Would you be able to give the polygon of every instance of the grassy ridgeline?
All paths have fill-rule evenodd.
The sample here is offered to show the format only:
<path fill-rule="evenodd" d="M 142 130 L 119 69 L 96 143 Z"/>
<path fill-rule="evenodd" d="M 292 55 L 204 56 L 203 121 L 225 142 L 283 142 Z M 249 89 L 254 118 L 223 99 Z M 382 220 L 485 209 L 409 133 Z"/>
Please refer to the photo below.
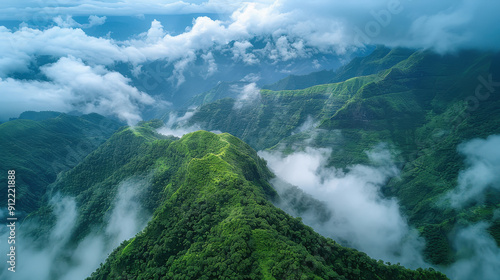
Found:
<path fill-rule="evenodd" d="M 300 219 L 293 218 L 270 203 L 277 195 L 267 181 L 272 176 L 265 164 L 247 144 L 228 134 L 215 134 L 203 131 L 188 134 L 178 140 L 158 136 L 145 124 L 139 128 L 122 130 L 62 178 L 56 188 L 67 195 L 76 195 L 81 209 L 93 209 L 91 213 L 82 213 L 79 232 L 84 232 L 104 215 L 109 206 L 109 199 L 120 181 L 130 175 L 143 176 L 150 174 L 152 185 L 139 199 L 154 209 L 153 217 L 145 229 L 133 238 L 122 243 L 89 279 L 162 279 L 211 279 L 218 278 L 241 279 L 301 279 L 305 277 L 322 279 L 447 279 L 443 274 L 426 270 L 411 271 L 397 265 L 387 265 L 369 258 L 366 254 L 342 247 L 331 240 L 324 238 L 302 223 Z M 86 172 L 93 168 L 104 171 L 93 176 L 92 183 L 88 183 Z M 122 149 L 123 143 L 130 143 L 130 149 Z"/>

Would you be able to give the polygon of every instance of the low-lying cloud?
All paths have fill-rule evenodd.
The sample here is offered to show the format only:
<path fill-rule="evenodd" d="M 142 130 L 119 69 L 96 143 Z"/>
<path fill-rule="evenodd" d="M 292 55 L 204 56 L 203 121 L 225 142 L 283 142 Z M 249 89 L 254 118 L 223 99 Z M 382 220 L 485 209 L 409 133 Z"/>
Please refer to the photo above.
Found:
<path fill-rule="evenodd" d="M 328 159 L 332 152 L 331 148 L 314 148 L 307 146 L 287 155 L 279 151 L 262 151 L 258 154 L 265 159 L 272 170 L 278 177 L 270 181 L 282 198 L 277 205 L 294 216 L 301 216 L 304 222 L 320 233 L 334 239 L 343 244 L 360 250 L 375 258 L 394 263 L 398 262 L 410 268 L 427 267 L 432 266 L 425 262 L 422 254 L 425 244 L 424 240 L 415 229 L 408 225 L 406 218 L 402 215 L 396 199 L 384 197 L 379 190 L 389 178 L 399 176 L 399 171 L 394 163 L 394 154 L 387 146 L 379 145 L 367 153 L 371 165 L 352 165 L 343 170 L 328 166 Z M 473 279 L 484 280 L 495 279 L 500 273 L 500 249 L 489 232 L 491 224 L 487 222 L 480 222 L 475 224 L 459 223 L 448 237 L 456 253 L 456 260 L 452 265 L 439 267 L 450 279 L 459 280 Z M 488 190 L 498 190 L 498 181 L 500 136 L 493 135 L 485 139 L 476 139 L 466 142 L 459 146 L 458 151 L 465 156 L 466 169 L 459 173 L 457 188 L 446 195 L 453 207 L 463 207 L 467 202 L 482 203 Z M 308 118 L 299 131 L 304 130 L 314 132 L 314 119 Z M 500 218 L 500 209 L 493 211 L 492 222 Z M 310 138 L 303 142 L 307 145 L 314 144 Z M 311 202 L 307 195 L 320 202 Z M 292 185 L 299 187 L 303 192 L 297 191 Z M 451 205 L 441 203 L 447 208 Z"/>
<path fill-rule="evenodd" d="M 461 171 L 458 178 L 458 184 L 456 188 L 448 193 L 444 198 L 450 201 L 452 207 L 458 208 L 463 206 L 467 203 L 472 202 L 481 203 L 485 198 L 486 190 L 492 189 L 500 191 L 500 135 L 492 135 L 485 139 L 475 139 L 462 144 L 458 148 L 459 153 L 465 156 L 466 169 Z"/>
<path fill-rule="evenodd" d="M 76 226 L 77 219 L 79 215 L 75 199 L 70 197 L 54 196 L 51 201 L 56 219 L 56 223 L 49 233 L 47 242 L 41 242 L 23 234 L 23 229 L 40 227 L 44 225 L 32 224 L 23 224 L 17 228 L 16 252 L 17 256 L 16 269 L 15 273 L 8 271 L 5 262 L 0 263 L 0 279 L 27 280 L 37 279 L 41 280 L 62 279 L 66 280 L 84 279 L 99 267 L 100 263 L 104 262 L 109 253 L 123 241 L 132 237 L 145 227 L 149 216 L 142 208 L 136 199 L 147 184 L 143 181 L 127 180 L 120 184 L 110 212 L 104 219 L 104 230 L 95 229 L 75 246 L 69 244 L 70 238 Z M 7 252 L 4 248 L 8 242 L 2 243 L 2 252 Z M 2 232 L 2 239 L 6 240 L 7 233 Z"/>
<path fill-rule="evenodd" d="M 188 133 L 200 130 L 200 126 L 196 124 L 192 125 L 187 124 L 189 121 L 196 112 L 196 108 L 191 108 L 183 115 L 178 118 L 177 113 L 173 112 L 169 113 L 169 118 L 166 124 L 162 127 L 156 130 L 159 133 L 167 136 L 171 135 L 179 138 Z"/>
<path fill-rule="evenodd" d="M 284 155 L 280 152 L 274 151 L 266 151 L 258 153 L 267 161 L 269 166 L 278 178 L 272 182 L 278 190 L 286 191 L 282 184 L 278 186 L 281 180 L 298 187 L 314 198 L 324 203 L 331 213 L 330 219 L 325 222 L 322 214 L 321 222 L 315 213 L 302 213 L 303 221 L 325 236 L 331 237 L 344 244 L 358 249 L 367 253 L 372 257 L 393 262 L 398 262 L 413 268 L 424 266 L 428 266 L 423 260 L 421 253 L 424 246 L 424 242 L 417 232 L 408 225 L 405 217 L 401 214 L 398 202 L 394 199 L 384 198 L 380 190 L 390 177 L 398 176 L 398 170 L 393 162 L 393 155 L 385 145 L 381 145 L 366 154 L 373 165 L 355 165 L 348 167 L 346 171 L 328 166 L 327 161 L 331 153 L 331 149 L 306 147 L 304 151 Z"/>
<path fill-rule="evenodd" d="M 500 249 L 495 241 L 487 230 L 490 225 L 484 221 L 476 224 L 460 229 L 453 238 L 453 243 L 458 255 L 456 262 L 444 270 L 449 277 L 454 280 L 467 280 L 471 279 L 484 280 L 497 279 L 500 274 Z"/>
<path fill-rule="evenodd" d="M 473 139 L 458 146 L 458 152 L 464 156 L 466 168 L 459 173 L 456 188 L 446 194 L 440 203 L 442 207 L 462 208 L 471 203 L 482 205 L 486 198 L 488 191 L 500 191 L 500 149 L 500 135 L 492 135 L 484 139 Z M 457 261 L 444 270 L 451 279 L 458 280 L 478 279 L 483 280 L 496 279 L 500 273 L 500 249 L 488 230 L 492 224 L 484 221 L 476 224 L 461 226 L 454 231 L 455 233 L 450 237 L 457 253 Z M 500 210 L 496 209 L 493 213 L 492 221 L 500 218 Z"/>
<path fill-rule="evenodd" d="M 370 1 L 360 0 L 343 3 L 321 0 L 312 1 L 305 5 L 298 1 L 235 2 L 230 5 L 224 0 L 188 4 L 188 6 L 208 7 L 205 12 L 211 12 L 216 6 L 220 13 L 227 14 L 225 21 L 202 16 L 194 19 L 193 24 L 184 33 L 172 35 L 156 20 L 152 22 L 151 27 L 144 37 L 121 42 L 106 38 L 98 38 L 87 35 L 81 28 L 105 23 L 104 16 L 99 17 L 99 8 L 118 4 L 93 1 L 94 14 L 88 12 L 89 6 L 70 5 L 63 7 L 40 7 L 47 11 L 55 11 L 52 20 L 59 25 L 45 29 L 30 28 L 25 26 L 13 31 L 0 26 L 1 43 L 0 78 L 13 70 L 26 68 L 37 55 L 48 55 L 59 57 L 71 55 L 94 64 L 111 65 L 116 62 L 124 62 L 136 65 L 149 61 L 164 60 L 169 62 L 184 61 L 194 54 L 198 56 L 207 55 L 214 49 L 225 49 L 231 52 L 235 60 L 240 60 L 247 64 L 254 64 L 265 58 L 274 61 L 286 61 L 300 57 L 308 57 L 317 52 L 345 54 L 349 49 L 375 44 L 432 49 L 443 52 L 474 48 L 498 50 L 500 27 L 494 24 L 500 3 L 483 0 L 442 1 L 438 4 L 429 0 L 421 1 L 398 0 L 382 1 Z M 121 10 L 124 14 L 137 15 L 137 10 L 156 8 L 152 14 L 161 13 L 164 8 L 175 4 L 140 3 L 142 8 Z M 90 15 L 88 25 L 82 25 L 71 19 L 79 6 L 83 14 Z M 255 47 L 251 41 L 257 38 L 267 38 L 265 47 Z M 119 4 L 130 8 L 138 6 L 130 1 Z M 20 12 L 21 8 L 14 5 L 10 9 Z M 215 70 L 213 60 L 206 60 Z M 113 15 L 113 10 L 105 10 L 107 14 Z M 177 2 L 181 7 L 187 3 Z M 16 14 L 10 11 L 6 15 Z M 0 6 L 0 11 L 7 9 Z"/>
<path fill-rule="evenodd" d="M 315 133 L 317 129 L 316 128 L 320 123 L 320 122 L 315 120 L 312 116 L 308 115 L 306 119 L 300 126 L 296 128 L 296 130 L 292 132 L 292 135 L 299 133 L 309 132 L 312 136 L 314 136 Z M 314 137 L 311 137 L 309 140 L 313 140 Z"/>

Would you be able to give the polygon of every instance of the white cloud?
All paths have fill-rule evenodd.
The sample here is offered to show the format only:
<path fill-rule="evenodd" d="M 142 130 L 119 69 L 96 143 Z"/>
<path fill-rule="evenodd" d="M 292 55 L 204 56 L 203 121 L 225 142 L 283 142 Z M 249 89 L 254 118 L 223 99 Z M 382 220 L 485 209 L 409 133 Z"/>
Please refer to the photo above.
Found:
<path fill-rule="evenodd" d="M 119 73 L 109 71 L 102 66 L 93 67 L 86 65 L 80 60 L 73 57 L 63 57 L 55 63 L 41 67 L 42 72 L 50 81 L 21 81 L 8 78 L 0 81 L 1 90 L 0 97 L 5 108 L 0 117 L 5 118 L 15 116 L 26 110 L 51 110 L 64 111 L 77 110 L 84 113 L 96 112 L 105 115 L 114 115 L 132 125 L 141 120 L 139 107 L 154 104 L 155 100 L 146 94 L 129 85 L 130 80 Z"/>
<path fill-rule="evenodd" d="M 186 134 L 197 131 L 201 129 L 200 125 L 196 124 L 190 124 L 190 119 L 194 116 L 197 111 L 197 108 L 191 107 L 183 115 L 179 117 L 176 112 L 172 112 L 169 114 L 169 118 L 166 124 L 162 127 L 156 130 L 159 133 L 168 136 L 174 136 L 179 138 Z M 210 131 L 217 134 L 219 134 L 223 132 L 216 130 L 218 131 Z"/>
<path fill-rule="evenodd" d="M 0 97 L 2 101 L 2 109 L 0 112 L 0 119 L 7 119 L 10 117 L 16 117 L 24 111 L 31 110 L 51 110 L 63 112 L 71 111 L 71 104 L 65 100 L 67 100 L 67 93 L 65 89 L 58 88 L 51 83 L 46 82 L 34 81 L 29 82 L 16 80 L 9 78 L 4 80 L 0 79 Z"/>
<path fill-rule="evenodd" d="M 239 81 L 254 83 L 258 82 L 261 78 L 261 75 L 257 73 L 251 73 L 249 74 L 248 74 L 243 78 Z"/>
<path fill-rule="evenodd" d="M 447 8 L 435 10 L 428 14 L 421 14 L 414 17 L 409 29 L 409 37 L 394 41 L 395 44 L 406 44 L 413 46 L 436 49 L 436 51 L 445 52 L 452 50 L 468 48 L 493 49 L 498 50 L 499 37 L 498 36 L 500 29 L 499 25 L 492 25 L 493 20 L 497 17 L 497 12 L 500 8 L 500 3 L 483 0 L 476 1 L 468 0 L 464 0 L 454 3 L 449 3 Z"/>
<path fill-rule="evenodd" d="M 201 56 L 207 65 L 207 69 L 206 73 L 204 77 L 205 79 L 211 76 L 217 72 L 218 70 L 217 64 L 216 63 L 212 52 L 208 52 L 207 54 L 202 54 Z"/>
<path fill-rule="evenodd" d="M 356 165 L 348 167 L 348 172 L 327 166 L 327 159 L 331 153 L 331 149 L 306 147 L 304 151 L 285 155 L 280 152 L 259 151 L 259 155 L 267 161 L 270 168 L 279 177 L 272 182 L 278 191 L 288 191 L 282 185 L 281 180 L 298 187 L 314 198 L 325 203 L 333 216 L 326 222 L 318 220 L 317 213 L 304 213 L 303 220 L 322 234 L 333 238 L 347 245 L 365 252 L 375 258 L 393 262 L 399 262 L 410 267 L 428 266 L 423 260 L 421 253 L 424 243 L 416 231 L 409 226 L 405 218 L 400 212 L 398 202 L 394 199 L 385 198 L 381 193 L 380 189 L 390 178 L 398 175 L 398 171 L 392 160 L 392 155 L 386 146 L 380 145 L 367 154 L 373 165 Z M 285 204 L 285 208 L 291 208 Z"/>
<path fill-rule="evenodd" d="M 253 82 L 242 86 L 232 86 L 231 89 L 232 90 L 239 93 L 234 104 L 234 109 L 240 109 L 246 104 L 248 104 L 252 102 L 260 100 L 260 88 L 258 88 L 255 82 Z"/>
<path fill-rule="evenodd" d="M 312 61 L 313 65 L 313 68 L 318 69 L 322 68 L 321 67 L 321 65 L 317 59 L 316 59 Z"/>
<path fill-rule="evenodd" d="M 58 16 L 53 19 L 54 21 L 57 25 L 58 26 L 62 28 L 65 28 L 78 27 L 82 25 L 80 24 L 74 20 L 71 16 L 67 15 L 65 19 L 64 19 L 60 16 Z"/>
<path fill-rule="evenodd" d="M 162 39 L 165 35 L 165 30 L 164 32 L 163 26 L 160 21 L 154 20 L 153 21 L 151 24 L 151 26 L 146 35 L 146 42 L 149 43 L 155 43 Z"/>
<path fill-rule="evenodd" d="M 312 117 L 313 116 L 308 115 L 305 121 L 298 127 L 295 130 L 292 134 L 293 135 L 297 133 L 309 132 L 311 134 L 309 135 L 314 135 L 316 131 L 315 131 L 317 126 L 318 127 L 320 123 L 319 121 L 315 121 Z M 310 143 L 313 139 L 311 137 L 310 139 L 306 139 L 306 141 Z"/>
<path fill-rule="evenodd" d="M 77 29 L 54 27 L 45 30 L 41 30 L 24 27 L 15 31 L 11 31 L 4 27 L 0 27 L 0 37 L 3 38 L 0 42 L 0 50 L 2 54 L 2 58 L 0 58 L 0 77 L 6 77 L 14 71 L 27 71 L 28 67 L 37 56 L 51 56 L 57 58 L 71 55 L 72 56 L 92 64 L 110 65 L 118 61 L 127 61 L 128 59 L 119 46 L 115 44 L 112 40 L 102 38 L 98 38 L 86 35 L 82 29 Z"/>
<path fill-rule="evenodd" d="M 308 1 L 307 5 L 297 0 L 267 1 L 255 1 L 251 3 L 242 1 L 211 0 L 207 1 L 162 3 L 155 1 L 140 2 L 126 1 L 84 1 L 77 4 L 70 2 L 42 3 L 34 0 L 31 6 L 22 6 L 7 0 L 0 8 L 5 19 L 27 19 L 42 12 L 52 17 L 57 17 L 68 27 L 76 26 L 73 20 L 63 20 L 60 15 L 90 15 L 90 25 L 103 23 L 102 18 L 98 18 L 94 15 L 182 14 L 187 13 L 207 13 L 230 14 L 230 19 L 222 24 L 218 22 L 202 17 L 194 24 L 203 28 L 204 37 L 197 33 L 195 26 L 189 33 L 194 36 L 182 36 L 178 39 L 196 38 L 212 38 L 215 43 L 224 44 L 212 35 L 224 35 L 226 41 L 246 39 L 262 36 L 268 36 L 277 39 L 286 34 L 290 43 L 298 39 L 303 40 L 304 46 L 336 51 L 341 53 L 354 44 L 361 42 L 412 47 L 434 48 L 439 51 L 461 48 L 498 48 L 499 38 L 494 35 L 499 33 L 500 27 L 494 24 L 500 3 L 483 0 L 442 1 L 438 3 L 428 0 L 417 1 L 403 0 L 380 0 L 376 1 L 358 0 L 344 2 L 321 0 Z"/>
<path fill-rule="evenodd" d="M 66 16 L 63 20 L 62 16 L 58 16 L 53 19 L 54 21 L 57 25 L 58 26 L 62 28 L 71 28 L 75 27 L 80 28 L 89 28 L 95 26 L 102 25 L 104 24 L 106 20 L 106 16 L 99 17 L 94 15 L 90 16 L 88 20 L 90 22 L 87 24 L 81 24 L 75 21 L 71 16 L 67 15 Z"/>
<path fill-rule="evenodd" d="M 177 87 L 178 87 L 185 82 L 185 78 L 184 73 L 195 60 L 196 59 L 196 55 L 192 52 L 187 52 L 186 56 L 185 57 L 174 63 L 174 68 L 172 76 L 167 79 L 171 82 Z"/>
<path fill-rule="evenodd" d="M 0 264 L 0 277 L 4 279 L 23 280 L 38 279 L 42 280 L 57 279 L 71 280 L 76 279 L 83 279 L 87 277 L 98 268 L 100 263 L 104 262 L 109 253 L 123 241 L 132 237 L 146 226 L 149 214 L 145 212 L 137 201 L 137 197 L 140 193 L 147 186 L 146 182 L 129 179 L 120 183 L 114 202 L 110 209 L 110 214 L 104 218 L 105 232 L 94 230 L 76 244 L 70 244 L 70 239 L 76 227 L 79 215 L 75 199 L 58 195 L 52 198 L 50 203 L 54 208 L 54 213 L 56 217 L 55 225 L 50 231 L 48 240 L 42 244 L 31 236 L 25 236 L 22 229 L 37 228 L 41 226 L 32 220 L 21 225 L 17 233 L 16 252 L 19 256 L 15 274 L 8 271 L 4 263 Z M 7 237 L 8 232 L 2 229 L 0 233 L 2 238 Z M 6 243 L 1 245 L 1 249 L 5 249 Z"/>
<path fill-rule="evenodd" d="M 458 178 L 458 186 L 453 190 L 446 194 L 445 199 L 448 199 L 453 207 L 461 207 L 465 204 L 472 201 L 481 202 L 485 197 L 485 192 L 489 189 L 493 189 L 500 190 L 500 135 L 493 135 L 485 139 L 474 139 L 463 144 L 458 147 L 458 151 L 465 156 L 466 169 L 461 171 Z"/>
<path fill-rule="evenodd" d="M 242 42 L 237 41 L 236 43 L 235 41 L 232 50 L 233 56 L 233 60 L 238 61 L 242 61 L 246 64 L 249 65 L 253 65 L 259 63 L 259 61 L 254 53 L 248 51 L 248 50 L 253 48 L 253 46 L 250 42 L 246 41 L 242 41 Z"/>
<path fill-rule="evenodd" d="M 107 19 L 106 16 L 104 16 L 100 17 L 95 15 L 91 15 L 90 17 L 89 15 L 89 22 L 88 27 L 98 26 L 99 25 L 103 25 Z"/>
<path fill-rule="evenodd" d="M 281 36 L 276 42 L 277 52 L 278 50 L 279 56 L 283 59 L 281 60 L 286 61 L 297 57 L 298 56 L 294 48 L 290 45 L 286 36 Z M 300 46 L 304 44 L 296 43 L 296 45 Z"/>
<path fill-rule="evenodd" d="M 359 0 L 346 3 L 315 0 L 305 6 L 295 1 L 276 1 L 270 4 L 247 3 L 231 6 L 234 11 L 228 21 L 214 20 L 207 17 L 199 17 L 194 20 L 193 26 L 184 33 L 174 36 L 165 33 L 160 22 L 154 20 L 144 39 L 121 42 L 88 36 L 82 30 L 70 28 L 83 26 L 74 21 L 71 16 L 54 16 L 61 27 L 55 27 L 44 30 L 33 29 L 25 27 L 13 32 L 4 28 L 0 28 L 0 34 L 4 39 L 0 45 L 4 62 L 0 61 L 0 75 L 4 77 L 10 71 L 25 67 L 35 55 L 50 55 L 58 57 L 72 55 L 87 62 L 109 65 L 116 61 L 130 62 L 136 65 L 149 60 L 165 59 L 169 62 L 184 58 L 186 52 L 205 52 L 214 47 L 223 47 L 231 41 L 235 41 L 232 51 L 235 58 L 240 59 L 249 64 L 253 64 L 259 62 L 259 53 L 266 52 L 275 59 L 284 60 L 307 56 L 310 51 L 314 50 L 343 53 L 354 45 L 361 43 L 396 45 L 412 47 L 426 47 L 442 51 L 464 47 L 498 48 L 497 40 L 500 27 L 494 24 L 494 6 L 499 4 L 482 1 L 472 2 L 468 0 L 452 4 L 448 2 L 437 5 L 428 5 L 428 0 L 416 3 L 404 0 L 376 1 L 367 2 Z M 249 41 L 254 38 L 270 38 L 269 49 L 255 49 Z M 105 17 L 98 17 L 92 14 L 89 19 L 89 25 L 102 24 Z M 200 4 L 214 7 L 223 4 L 220 0 Z M 130 8 L 136 6 L 130 2 L 119 3 Z M 96 2 L 95 6 L 108 4 Z M 395 9 L 390 3 L 397 3 Z M 143 6 L 153 5 L 153 1 Z"/>
<path fill-rule="evenodd" d="M 157 130 L 158 133 L 165 135 L 171 135 L 179 138 L 188 133 L 190 133 L 201 129 L 199 125 L 188 125 L 188 123 L 191 118 L 196 112 L 196 110 L 192 108 L 186 112 L 183 116 L 177 117 L 177 113 L 170 113 L 169 118 L 166 124 L 162 127 Z"/>
<path fill-rule="evenodd" d="M 29 1 L 21 5 L 14 1 L 3 1 L 0 5 L 0 13 L 4 19 L 24 20 L 29 23 L 11 30 L 0 26 L 0 77 L 3 83 L 20 84 L 26 82 L 7 80 L 15 73 L 32 73 L 40 56 L 56 59 L 72 56 L 96 70 L 101 65 L 110 67 L 118 63 L 129 63 L 134 75 L 140 74 L 141 64 L 159 60 L 174 67 L 169 81 L 177 87 L 183 84 L 190 67 L 201 57 L 205 62 L 207 69 L 205 79 L 219 69 L 212 58 L 215 51 L 232 56 L 235 60 L 251 66 L 269 59 L 273 62 L 307 58 L 312 54 L 325 53 L 344 54 L 359 47 L 364 43 L 434 49 L 441 52 L 453 51 L 461 48 L 500 49 L 500 25 L 495 24 L 500 3 L 484 0 L 436 1 L 382 0 L 375 1 L 357 0 L 346 2 L 319 0 L 308 1 L 307 5 L 298 0 L 258 1 L 253 2 L 216 0 L 190 2 L 126 1 L 82 1 L 77 4 L 71 1 Z M 88 36 L 82 28 L 106 23 L 106 16 L 121 15 L 212 13 L 222 15 L 218 21 L 205 16 L 197 17 L 190 28 L 178 35 L 168 34 L 159 21 L 154 20 L 148 30 L 140 36 L 124 41 Z M 46 17 L 60 25 L 38 29 L 26 27 L 38 16 Z M 79 24 L 72 16 L 89 16 L 89 24 Z M 64 103 L 54 100 L 54 108 L 65 107 Z M 47 94 L 52 95 L 64 90 L 51 88 Z M 24 100 L 24 95 L 9 96 L 12 100 L 19 96 L 19 104 Z M 34 82 L 25 86 L 25 89 L 37 87 Z M 47 104 L 42 100 L 41 107 Z"/>
<path fill-rule="evenodd" d="M 61 14 L 74 16 L 91 15 L 135 16 L 150 14 L 181 14 L 204 13 L 230 13 L 237 9 L 245 1 L 237 0 L 212 0 L 204 1 L 194 0 L 188 2 L 182 1 L 170 1 L 144 0 L 139 2 L 130 0 L 118 1 L 103 1 L 87 0 L 77 1 L 55 0 L 40 1 L 38 0 L 28 0 L 21 2 L 10 0 L 4 0 L 0 5 L 0 20 L 10 20 L 15 19 L 34 20 L 43 17 L 53 17 Z M 263 0 L 258 2 L 269 3 L 270 1 Z"/>

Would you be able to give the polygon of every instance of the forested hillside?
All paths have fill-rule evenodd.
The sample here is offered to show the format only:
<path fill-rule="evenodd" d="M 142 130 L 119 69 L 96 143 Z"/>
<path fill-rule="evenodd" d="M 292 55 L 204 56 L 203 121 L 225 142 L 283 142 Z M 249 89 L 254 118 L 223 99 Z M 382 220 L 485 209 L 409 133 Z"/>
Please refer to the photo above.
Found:
<path fill-rule="evenodd" d="M 0 124 L 0 141 L 2 149 L 0 156 L 0 170 L 16 170 L 18 187 L 16 191 L 18 203 L 18 211 L 28 213 L 36 209 L 41 203 L 39 198 L 44 195 L 48 185 L 56 180 L 57 175 L 62 171 L 66 171 L 75 166 L 84 158 L 112 135 L 121 124 L 96 114 L 83 115 L 78 117 L 54 112 L 25 112 L 17 119 Z M 7 173 L 0 173 L 0 180 L 6 181 Z M 0 191 L 7 193 L 7 185 L 3 184 Z M 7 206 L 7 200 L 2 200 L 0 205 Z"/>
<path fill-rule="evenodd" d="M 226 98 L 201 106 L 190 120 L 191 124 L 199 124 L 205 129 L 228 132 L 240 137 L 256 149 L 279 149 L 289 153 L 302 149 L 307 146 L 333 149 L 328 162 L 332 166 L 343 168 L 355 164 L 368 162 L 366 152 L 379 142 L 389 143 L 399 155 L 397 163 L 401 171 L 401 177 L 392 179 L 383 189 L 384 195 L 398 199 L 405 214 L 427 240 L 425 255 L 428 261 L 437 264 L 449 264 L 455 260 L 456 254 L 448 237 L 457 225 L 467 225 L 481 220 L 491 222 L 490 233 L 500 244 L 498 221 L 493 213 L 500 207 L 499 192 L 491 191 L 484 202 L 467 204 L 458 209 L 442 203 L 444 195 L 455 188 L 460 171 L 466 168 L 464 156 L 458 152 L 460 144 L 476 138 L 484 139 L 500 132 L 497 120 L 500 119 L 500 97 L 497 93 L 500 76 L 500 55 L 492 53 L 475 51 L 465 51 L 452 55 L 439 55 L 430 51 L 386 50 L 378 48 L 372 56 L 356 59 L 339 70 L 338 75 L 349 79 L 337 83 L 320 85 L 298 90 L 285 90 L 279 91 L 261 90 L 258 97 L 248 101 L 242 106 L 236 107 L 238 100 Z M 367 75 L 350 78 L 358 74 Z"/>
<path fill-rule="evenodd" d="M 268 181 L 274 177 L 264 162 L 252 148 L 234 136 L 201 131 L 188 134 L 179 139 L 155 133 L 161 121 L 141 122 L 137 127 L 123 127 L 77 165 L 60 176 L 41 199 L 41 207 L 24 220 L 23 236 L 28 236 L 33 250 L 43 250 L 52 264 L 43 269 L 45 275 L 51 279 L 68 278 L 72 273 L 71 266 L 77 272 L 93 269 L 81 260 L 87 260 L 89 251 L 97 261 L 102 260 L 101 267 L 88 279 L 183 279 L 207 279 L 223 277 L 234 279 L 300 279 L 304 277 L 327 279 L 447 279 L 442 273 L 421 269 L 411 271 L 399 265 L 389 265 L 372 259 L 365 254 L 342 246 L 330 239 L 323 237 L 302 223 L 300 218 L 294 218 L 273 205 L 281 199 Z M 124 232 L 134 237 L 123 242 L 106 260 L 102 258 Z M 130 231 L 142 224 L 147 226 L 142 230 Z M 96 249 L 94 244 L 103 244 L 103 248 Z M 43 245 L 52 244 L 52 250 Z"/>
<path fill-rule="evenodd" d="M 85 0 L 81 1 L 0 1 L 0 185 L 0 217 L 4 222 L 0 230 L 0 280 L 209 279 L 370 279 L 409 279 L 500 280 L 500 27 L 498 23 L 499 1 L 445 0 L 398 1 L 376 0 L 331 1 L 173 0 L 135 1 Z"/>
<path fill-rule="evenodd" d="M 153 183 L 155 191 L 145 199 L 160 198 L 152 219 L 144 230 L 132 239 L 125 241 L 89 279 L 161 279 L 210 279 L 224 277 L 232 279 L 300 279 L 304 277 L 330 279 L 446 279 L 441 273 L 425 270 L 411 271 L 399 266 L 388 266 L 352 249 L 343 248 L 334 242 L 319 235 L 296 218 L 289 216 L 270 202 L 278 196 L 267 181 L 273 176 L 263 162 L 251 148 L 240 140 L 228 134 L 217 134 L 200 131 L 186 135 L 179 140 L 155 140 L 147 145 L 150 152 L 142 151 L 143 163 L 154 168 Z M 77 167 L 72 174 L 85 171 Z"/>

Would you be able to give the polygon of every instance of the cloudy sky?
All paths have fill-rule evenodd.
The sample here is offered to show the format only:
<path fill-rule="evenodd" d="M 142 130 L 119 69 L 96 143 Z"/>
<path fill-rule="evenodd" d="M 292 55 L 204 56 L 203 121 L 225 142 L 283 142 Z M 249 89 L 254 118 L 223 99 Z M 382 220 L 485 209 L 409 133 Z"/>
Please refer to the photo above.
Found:
<path fill-rule="evenodd" d="M 265 61 L 271 63 L 286 63 L 320 54 L 346 55 L 365 46 L 378 44 L 431 49 L 441 53 L 453 53 L 461 49 L 499 50 L 500 25 L 496 24 L 495 17 L 500 8 L 500 2 L 483 0 L 412 1 L 408 0 L 354 0 L 349 2 L 332 0 L 310 0 L 306 5 L 296 0 L 268 1 L 264 0 L 251 2 L 220 0 L 196 1 L 71 1 L 67 0 L 45 1 L 9 1 L 0 2 L 0 94 L 1 102 L 0 120 L 14 117 L 24 110 L 48 110 L 94 112 L 111 114 L 131 124 L 140 120 L 142 108 L 159 104 L 168 105 L 167 100 L 152 96 L 144 89 L 138 90 L 130 79 L 142 74 L 144 64 L 161 61 L 171 66 L 168 79 L 174 87 L 182 85 L 191 66 L 200 61 L 205 65 L 204 79 L 221 71 L 221 55 L 240 65 L 257 65 Z M 116 64 L 128 65 L 129 74 L 115 69 Z M 321 65 L 315 60 L 316 69 L 321 70 Z M 90 88 L 81 89 L 89 82 Z"/>

